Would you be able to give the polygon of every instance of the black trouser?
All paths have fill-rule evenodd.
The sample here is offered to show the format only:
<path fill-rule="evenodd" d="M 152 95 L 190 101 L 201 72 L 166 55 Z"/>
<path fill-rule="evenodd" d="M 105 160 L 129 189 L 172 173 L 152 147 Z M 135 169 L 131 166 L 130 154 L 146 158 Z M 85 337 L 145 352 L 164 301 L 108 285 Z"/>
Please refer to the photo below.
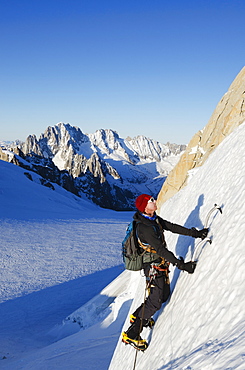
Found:
<path fill-rule="evenodd" d="M 162 303 L 166 302 L 170 294 L 170 286 L 168 278 L 166 271 L 157 271 L 157 276 L 152 279 L 150 285 L 149 290 L 150 288 L 150 293 L 145 302 L 140 306 L 136 310 L 133 314 L 136 318 L 134 323 L 131 325 L 127 331 L 128 336 L 133 339 L 137 337 L 143 329 L 144 326 L 147 322 L 161 307 Z M 148 282 L 151 265 L 147 265 L 144 269 L 144 272 Z"/>

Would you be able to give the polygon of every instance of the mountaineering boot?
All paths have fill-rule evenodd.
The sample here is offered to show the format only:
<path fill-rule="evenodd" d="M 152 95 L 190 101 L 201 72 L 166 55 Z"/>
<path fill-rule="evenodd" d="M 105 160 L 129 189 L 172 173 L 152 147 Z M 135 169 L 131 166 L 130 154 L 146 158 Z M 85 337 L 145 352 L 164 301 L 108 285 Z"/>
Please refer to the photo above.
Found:
<path fill-rule="evenodd" d="M 122 342 L 126 343 L 124 344 L 129 344 L 135 348 L 135 349 L 143 351 L 147 349 L 148 345 L 148 343 L 139 336 L 137 337 L 139 338 L 135 339 L 130 338 L 126 332 L 123 332 L 122 335 Z"/>
<path fill-rule="evenodd" d="M 122 341 L 123 343 L 132 345 L 135 349 L 143 351 L 148 347 L 148 343 L 140 337 L 140 332 L 141 332 L 143 328 L 141 324 L 141 321 L 137 316 L 134 321 L 126 331 L 122 333 Z"/>
<path fill-rule="evenodd" d="M 152 329 L 155 323 L 155 320 L 152 318 L 148 318 L 150 319 L 143 319 L 143 327 L 150 327 L 148 328 Z M 132 313 L 130 316 L 130 322 L 132 325 L 135 321 L 136 319 L 136 315 L 135 317 Z"/>

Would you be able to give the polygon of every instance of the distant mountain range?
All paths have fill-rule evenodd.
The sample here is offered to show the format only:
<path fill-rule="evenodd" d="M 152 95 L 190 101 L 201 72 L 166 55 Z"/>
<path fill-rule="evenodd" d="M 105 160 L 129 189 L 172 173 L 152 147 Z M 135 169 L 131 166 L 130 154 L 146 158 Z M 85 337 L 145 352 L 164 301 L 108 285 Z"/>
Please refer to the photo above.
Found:
<path fill-rule="evenodd" d="M 60 185 L 80 197 L 89 199 L 101 207 L 117 210 L 133 210 L 135 197 L 141 193 L 149 193 L 156 197 L 160 190 L 167 175 L 178 161 L 182 152 L 186 149 L 186 145 L 169 144 L 163 144 L 142 136 L 132 138 L 122 139 L 115 131 L 101 129 L 92 134 L 85 134 L 77 127 L 62 123 L 58 124 L 52 127 L 48 127 L 38 140 L 35 135 L 29 135 L 24 143 L 19 141 L 11 143 L 0 142 L 0 158 L 25 168 L 29 171 L 27 175 L 32 180 L 31 172 L 35 172 L 42 176 L 43 184 L 52 188 L 52 182 Z"/>

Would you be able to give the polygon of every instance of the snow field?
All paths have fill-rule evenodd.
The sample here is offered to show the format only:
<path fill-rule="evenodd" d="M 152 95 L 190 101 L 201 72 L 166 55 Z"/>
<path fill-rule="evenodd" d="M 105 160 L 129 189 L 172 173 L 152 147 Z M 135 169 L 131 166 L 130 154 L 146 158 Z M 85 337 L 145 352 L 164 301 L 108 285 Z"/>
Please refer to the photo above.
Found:
<path fill-rule="evenodd" d="M 5 164 L 5 180 L 1 181 L 4 172 L 0 172 L 0 199 L 2 207 L 2 219 L 1 240 L 6 277 L 1 280 L 3 302 L 0 306 L 0 340 L 1 356 L 7 358 L 0 361 L 0 368 L 6 370 L 116 370 L 133 368 L 135 350 L 121 342 L 121 332 L 129 326 L 129 316 L 142 302 L 144 296 L 145 280 L 140 272 L 121 271 L 121 252 L 120 245 L 125 233 L 126 224 L 131 220 L 132 213 L 108 212 L 94 208 L 63 193 L 59 196 L 48 189 L 28 187 L 32 202 L 28 203 L 29 196 L 24 190 L 29 182 L 21 186 L 22 177 L 20 173 L 19 194 L 14 203 L 7 203 L 8 195 L 14 197 L 17 189 L 6 181 L 7 169 Z M 149 341 L 149 348 L 143 353 L 138 353 L 136 370 L 244 370 L 245 356 L 244 348 L 245 332 L 244 306 L 245 302 L 243 241 L 245 228 L 245 206 L 244 202 L 245 186 L 245 165 L 244 154 L 245 124 L 243 124 L 219 145 L 202 167 L 193 171 L 187 186 L 164 204 L 159 213 L 164 219 L 190 227 L 202 228 L 207 214 L 216 202 L 221 206 L 223 213 L 214 212 L 210 219 L 210 234 L 212 244 L 205 244 L 201 252 L 195 273 L 191 275 L 171 267 L 171 288 L 173 292 L 169 303 L 156 314 L 156 323 L 153 331 L 145 328 L 141 336 Z M 199 240 L 165 232 L 168 246 L 175 254 L 189 260 Z M 92 246 L 99 248 L 91 251 L 87 260 L 83 258 L 83 252 Z M 98 222 L 100 229 L 100 235 L 93 233 L 93 227 Z M 19 269 L 12 269 L 17 263 Z M 34 190 L 38 196 L 33 196 Z M 26 209 L 20 208 L 26 204 Z"/>
<path fill-rule="evenodd" d="M 49 334 L 56 325 L 61 325 L 63 320 L 72 312 L 95 296 L 112 280 L 123 271 L 121 255 L 121 240 L 133 212 L 117 213 L 112 211 L 104 210 L 69 193 L 57 186 L 55 191 L 42 186 L 37 182 L 29 180 L 24 174 L 25 170 L 12 164 L 0 161 L 0 202 L 1 208 L 0 237 L 1 243 L 0 262 L 0 349 L 0 368 L 13 368 L 12 360 L 18 360 L 36 350 L 51 344 L 56 339 Z M 24 365 L 21 359 L 21 364 L 16 364 L 17 368 Z"/>
<path fill-rule="evenodd" d="M 1 286 L 5 288 L 0 293 L 0 299 L 2 301 L 48 287 L 105 269 L 121 263 L 121 255 L 120 240 L 127 224 L 121 224 L 114 220 L 106 219 L 97 220 L 89 219 L 81 219 L 80 221 L 76 220 L 43 220 L 33 221 L 5 220 L 0 223 L 1 242 L 2 268 L 5 271 L 0 280 Z M 107 227 L 110 231 L 110 238 L 106 239 L 103 236 Z M 14 244 L 9 247 L 13 240 Z"/>

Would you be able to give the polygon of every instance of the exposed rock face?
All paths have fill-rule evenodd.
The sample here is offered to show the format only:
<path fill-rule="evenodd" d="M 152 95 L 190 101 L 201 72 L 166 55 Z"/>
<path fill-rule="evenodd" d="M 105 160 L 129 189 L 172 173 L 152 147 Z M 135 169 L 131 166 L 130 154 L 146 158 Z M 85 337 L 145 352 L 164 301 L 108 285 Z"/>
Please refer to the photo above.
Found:
<path fill-rule="evenodd" d="M 211 117 L 207 125 L 203 130 L 196 133 L 193 137 L 188 145 L 186 150 L 177 164 L 169 174 L 158 196 L 158 205 L 161 206 L 165 201 L 171 197 L 187 184 L 189 171 L 202 165 L 206 160 L 210 154 L 222 141 L 228 135 L 245 120 L 245 66 L 237 76 L 231 85 L 227 93 L 221 99 Z"/>
<path fill-rule="evenodd" d="M 3 151 L 1 147 L 0 148 L 0 160 L 7 161 L 9 160 L 8 154 L 4 151 Z"/>

